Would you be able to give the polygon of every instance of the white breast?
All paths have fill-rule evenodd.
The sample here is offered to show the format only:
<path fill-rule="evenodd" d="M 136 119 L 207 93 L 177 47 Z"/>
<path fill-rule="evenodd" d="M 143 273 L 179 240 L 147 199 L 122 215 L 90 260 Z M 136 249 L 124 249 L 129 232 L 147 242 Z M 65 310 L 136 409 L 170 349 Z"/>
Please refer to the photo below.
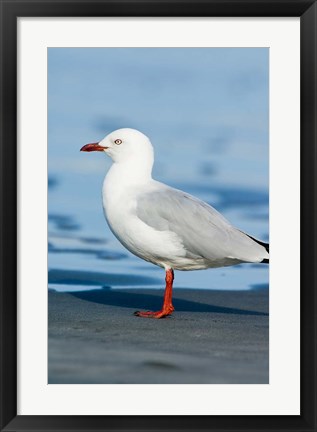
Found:
<path fill-rule="evenodd" d="M 105 217 L 112 232 L 117 238 L 129 251 L 143 259 L 166 268 L 172 266 L 175 260 L 185 256 L 186 252 L 179 238 L 176 234 L 169 231 L 158 231 L 146 224 L 136 216 L 136 202 L 138 194 L 143 193 L 145 188 L 151 187 L 151 179 L 146 183 L 138 184 L 134 181 L 132 185 L 128 178 L 124 179 L 124 174 L 122 170 L 118 169 L 120 166 L 113 165 L 105 178 L 103 186 L 103 205 Z"/>

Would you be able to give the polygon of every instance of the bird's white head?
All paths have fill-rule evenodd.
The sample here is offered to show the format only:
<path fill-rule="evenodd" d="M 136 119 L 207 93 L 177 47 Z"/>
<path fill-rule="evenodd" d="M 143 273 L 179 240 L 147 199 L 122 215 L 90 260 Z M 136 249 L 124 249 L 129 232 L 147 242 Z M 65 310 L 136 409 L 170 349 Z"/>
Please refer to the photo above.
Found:
<path fill-rule="evenodd" d="M 138 165 L 146 164 L 152 168 L 153 162 L 153 148 L 149 138 L 139 131 L 134 129 L 126 128 L 119 129 L 111 133 L 101 140 L 100 142 L 88 144 L 82 147 L 81 151 L 91 152 L 92 151 L 102 151 L 109 155 L 115 163 L 127 163 L 131 162 Z"/>

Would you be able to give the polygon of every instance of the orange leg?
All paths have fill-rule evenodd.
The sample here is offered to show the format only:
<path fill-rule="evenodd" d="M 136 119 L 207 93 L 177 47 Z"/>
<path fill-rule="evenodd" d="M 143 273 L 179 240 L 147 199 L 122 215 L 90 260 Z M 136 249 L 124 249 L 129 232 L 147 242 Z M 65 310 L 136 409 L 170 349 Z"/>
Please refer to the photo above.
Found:
<path fill-rule="evenodd" d="M 174 310 L 174 308 L 172 304 L 172 292 L 174 276 L 174 273 L 172 269 L 168 269 L 170 270 L 166 270 L 166 279 L 165 277 L 166 284 L 163 305 L 161 310 L 156 312 L 149 311 L 145 312 L 138 311 L 134 312 L 135 317 L 136 316 L 150 318 L 158 318 L 156 319 L 167 317 L 165 316 L 171 315 Z"/>

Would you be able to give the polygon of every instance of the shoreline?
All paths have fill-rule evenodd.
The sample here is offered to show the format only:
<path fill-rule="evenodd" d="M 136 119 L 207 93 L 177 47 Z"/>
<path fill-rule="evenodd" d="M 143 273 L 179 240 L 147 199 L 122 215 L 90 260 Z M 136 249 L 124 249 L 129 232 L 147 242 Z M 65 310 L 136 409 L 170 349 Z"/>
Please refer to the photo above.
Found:
<path fill-rule="evenodd" d="M 55 384 L 238 384 L 267 384 L 269 380 L 269 289 L 260 289 L 245 291 L 223 291 L 201 290 L 175 288 L 173 295 L 174 312 L 172 316 L 161 320 L 133 317 L 134 310 L 158 310 L 162 306 L 163 290 L 157 289 L 104 289 L 64 293 L 49 290 L 48 301 L 48 384 Z"/>

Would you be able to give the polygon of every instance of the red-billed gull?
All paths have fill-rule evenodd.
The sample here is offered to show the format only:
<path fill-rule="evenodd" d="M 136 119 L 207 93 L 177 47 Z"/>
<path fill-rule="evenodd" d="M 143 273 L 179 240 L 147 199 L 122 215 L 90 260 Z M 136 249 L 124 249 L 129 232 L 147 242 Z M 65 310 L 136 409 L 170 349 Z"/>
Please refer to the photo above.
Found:
<path fill-rule="evenodd" d="M 246 262 L 252 263 L 269 262 L 269 245 L 257 240 L 234 227 L 218 212 L 208 204 L 180 190 L 175 189 L 153 179 L 151 173 L 154 160 L 153 147 L 148 137 L 136 130 L 125 128 L 112 132 L 99 142 L 82 146 L 81 151 L 102 151 L 111 157 L 114 162 L 104 180 L 102 192 L 104 213 L 110 229 L 117 238 L 130 252 L 143 259 L 164 268 L 166 272 L 166 285 L 162 309 L 158 311 L 134 312 L 139 317 L 161 318 L 172 314 L 174 308 L 172 304 L 173 270 L 195 270 L 235 265 Z"/>

